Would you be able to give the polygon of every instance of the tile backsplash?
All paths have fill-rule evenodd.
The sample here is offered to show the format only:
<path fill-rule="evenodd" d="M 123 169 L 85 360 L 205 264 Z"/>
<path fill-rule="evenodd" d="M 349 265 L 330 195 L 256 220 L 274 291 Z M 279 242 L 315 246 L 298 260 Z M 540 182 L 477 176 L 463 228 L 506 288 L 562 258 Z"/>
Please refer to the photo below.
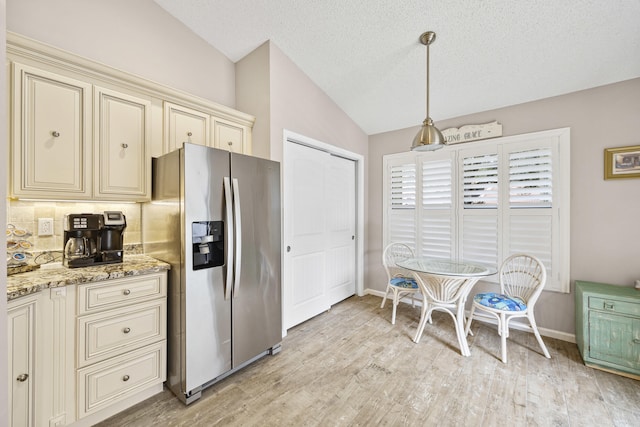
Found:
<path fill-rule="evenodd" d="M 100 213 L 108 210 L 121 211 L 126 215 L 127 227 L 124 233 L 124 245 L 141 245 L 141 205 L 136 203 L 78 202 L 62 202 L 7 200 L 6 214 L 7 224 L 13 224 L 16 228 L 25 229 L 31 232 L 31 236 L 27 238 L 33 246 L 31 252 L 54 251 L 62 251 L 63 245 L 63 223 L 65 214 L 74 213 Z M 53 218 L 54 224 L 52 236 L 38 236 L 38 218 Z"/>

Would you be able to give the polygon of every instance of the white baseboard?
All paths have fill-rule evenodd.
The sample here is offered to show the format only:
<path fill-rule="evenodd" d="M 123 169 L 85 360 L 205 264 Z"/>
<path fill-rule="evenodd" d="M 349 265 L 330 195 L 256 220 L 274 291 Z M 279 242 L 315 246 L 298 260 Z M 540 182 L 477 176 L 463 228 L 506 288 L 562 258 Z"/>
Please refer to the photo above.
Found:
<path fill-rule="evenodd" d="M 538 327 L 540 335 L 576 344 L 575 335 L 564 332 L 546 328 Z M 509 322 L 511 328 L 532 333 L 532 330 L 529 325 L 518 321 Z M 474 314 L 474 320 L 480 321 L 491 324 L 497 325 L 497 320 L 489 316 L 485 316 L 479 315 L 477 318 Z M 383 298 L 386 292 L 372 289 L 365 289 L 363 294 L 376 296 Z M 411 304 L 411 298 L 403 298 L 400 302 Z M 416 300 L 416 305 L 421 306 L 421 301 Z M 466 316 L 470 315 L 467 311 Z"/>

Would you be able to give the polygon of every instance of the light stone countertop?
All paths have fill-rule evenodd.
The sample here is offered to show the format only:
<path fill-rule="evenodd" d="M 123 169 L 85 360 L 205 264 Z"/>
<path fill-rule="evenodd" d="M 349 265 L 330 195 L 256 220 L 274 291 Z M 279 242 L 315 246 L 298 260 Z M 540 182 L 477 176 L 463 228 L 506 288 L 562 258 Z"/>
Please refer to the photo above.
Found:
<path fill-rule="evenodd" d="M 12 300 L 27 295 L 39 292 L 44 289 L 106 280 L 147 274 L 170 270 L 169 264 L 145 255 L 125 255 L 122 263 L 109 264 L 77 268 L 60 267 L 56 268 L 41 268 L 30 272 L 15 274 L 7 277 L 7 300 Z"/>

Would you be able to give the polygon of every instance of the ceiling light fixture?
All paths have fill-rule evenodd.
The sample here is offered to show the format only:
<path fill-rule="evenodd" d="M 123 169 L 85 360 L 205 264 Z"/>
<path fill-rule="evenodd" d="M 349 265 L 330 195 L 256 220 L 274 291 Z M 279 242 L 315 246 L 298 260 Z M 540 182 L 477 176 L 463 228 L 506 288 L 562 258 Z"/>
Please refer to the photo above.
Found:
<path fill-rule="evenodd" d="M 414 139 L 411 150 L 418 151 L 431 151 L 439 149 L 446 145 L 446 140 L 442 134 L 433 124 L 433 122 L 429 115 L 429 45 L 435 41 L 436 35 L 433 31 L 427 31 L 420 36 L 420 42 L 427 46 L 426 59 L 426 117 L 421 128 Z"/>

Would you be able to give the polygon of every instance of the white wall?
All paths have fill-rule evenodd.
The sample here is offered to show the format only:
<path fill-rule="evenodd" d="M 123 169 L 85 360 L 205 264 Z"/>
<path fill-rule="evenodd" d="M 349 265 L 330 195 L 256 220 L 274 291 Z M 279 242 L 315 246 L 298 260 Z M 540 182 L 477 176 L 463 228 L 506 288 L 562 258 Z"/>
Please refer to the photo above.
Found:
<path fill-rule="evenodd" d="M 640 179 L 604 180 L 604 148 L 640 145 L 637 122 L 640 115 L 640 78 L 628 81 L 514 106 L 436 122 L 439 129 L 498 121 L 503 124 L 503 135 L 507 136 L 563 127 L 571 127 L 571 273 L 571 294 L 544 292 L 535 309 L 538 326 L 571 334 L 575 332 L 574 296 L 575 280 L 585 280 L 632 286 L 634 280 L 640 278 Z M 382 239 L 382 155 L 407 151 L 418 128 L 416 127 L 370 136 L 369 206 L 369 246 L 370 262 L 366 271 L 365 281 L 372 288 L 384 291 L 385 279 L 380 259 Z M 438 114 L 435 105 L 432 113 Z"/>
<path fill-rule="evenodd" d="M 151 0 L 111 0 L 107 1 L 85 0 L 7 0 L 7 29 L 22 35 L 79 55 L 230 107 L 235 108 L 235 65 L 220 52 L 207 43 Z"/>

